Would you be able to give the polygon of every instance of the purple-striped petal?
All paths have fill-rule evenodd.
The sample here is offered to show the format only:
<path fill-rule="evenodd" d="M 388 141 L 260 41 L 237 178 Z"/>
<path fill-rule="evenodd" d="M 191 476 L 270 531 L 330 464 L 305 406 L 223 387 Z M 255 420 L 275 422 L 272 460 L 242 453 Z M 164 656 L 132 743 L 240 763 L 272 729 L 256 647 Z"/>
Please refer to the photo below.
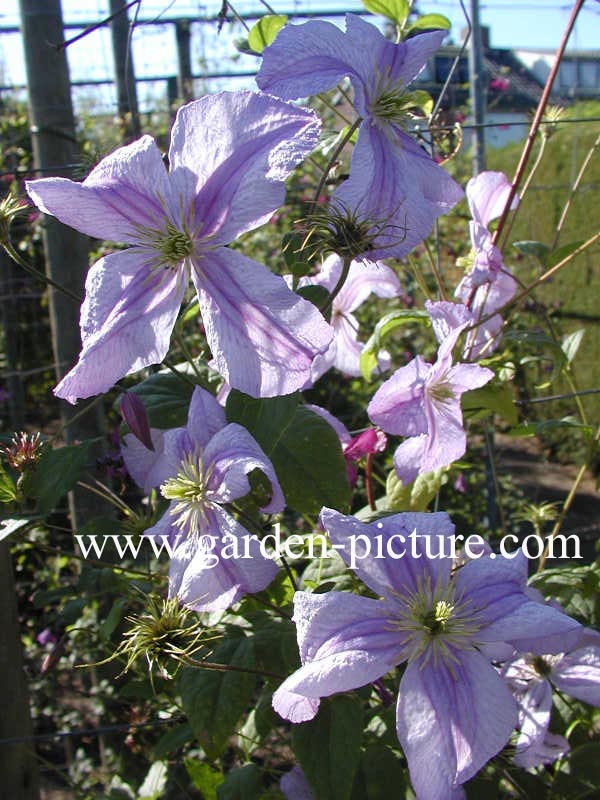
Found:
<path fill-rule="evenodd" d="M 424 409 L 424 394 L 426 382 L 432 366 L 418 356 L 405 366 L 400 368 L 382 384 L 369 403 L 367 410 L 370 420 L 388 433 L 409 436 L 414 436 L 428 432 Z"/>
<path fill-rule="evenodd" d="M 509 196 L 511 185 L 504 173 L 491 171 L 484 171 L 468 181 L 466 188 L 466 194 L 471 215 L 475 221 L 486 228 L 491 221 L 501 216 Z M 516 195 L 511 204 L 511 209 L 515 208 L 519 202 Z"/>
<path fill-rule="evenodd" d="M 232 546 L 223 552 L 227 542 L 222 540 L 224 536 L 238 542 L 238 552 L 243 555 L 246 544 L 242 538 L 251 534 L 219 506 L 205 512 L 205 524 L 197 536 L 185 537 L 176 549 L 171 560 L 169 580 L 169 596 L 176 596 L 184 604 L 198 611 L 218 611 L 226 609 L 246 594 L 260 591 L 266 588 L 278 572 L 277 564 L 261 554 L 259 540 L 253 536 L 248 547 L 250 558 L 224 556 L 232 551 Z"/>
<path fill-rule="evenodd" d="M 200 387 L 196 387 L 193 393 L 188 414 L 187 431 L 191 441 L 197 446 L 203 449 L 218 432 L 225 427 L 227 423 L 224 409 L 210 392 Z"/>
<path fill-rule="evenodd" d="M 81 184 L 64 178 L 47 178 L 26 182 L 26 190 L 39 209 L 56 217 L 63 223 L 92 237 L 126 243 L 137 243 L 139 236 L 139 226 L 146 228 L 161 228 L 172 204 L 168 176 L 159 150 L 151 136 L 144 136 L 132 144 L 119 148 L 102 160 Z"/>
<path fill-rule="evenodd" d="M 589 646 L 574 650 L 561 658 L 557 663 L 553 664 L 550 678 L 557 688 L 564 693 L 597 707 L 600 707 L 600 646 Z"/>
<path fill-rule="evenodd" d="M 283 203 L 285 195 L 284 182 L 292 170 L 318 143 L 321 125 L 315 113 L 266 95 L 241 91 L 206 96 L 183 107 L 178 112 L 172 133 L 169 155 L 172 179 L 184 197 L 195 197 L 194 222 L 202 224 L 200 236 L 213 236 L 214 243 L 228 244 L 244 233 L 268 221 L 273 212 Z"/>
<path fill-rule="evenodd" d="M 255 469 L 262 471 L 271 483 L 271 500 L 260 510 L 266 513 L 275 513 L 283 510 L 285 502 L 281 488 L 272 464 L 255 440 L 246 429 L 232 422 L 215 434 L 204 450 L 203 458 L 204 468 L 209 475 L 208 486 L 211 500 L 220 504 L 229 503 L 248 494 L 251 488 L 247 475 Z"/>
<path fill-rule="evenodd" d="M 183 298 L 186 282 L 184 270 L 153 270 L 145 266 L 143 258 L 135 248 L 101 258 L 89 271 L 86 283 L 86 296 L 81 312 L 82 349 L 78 362 L 56 387 L 53 393 L 71 402 L 107 391 L 124 376 L 151 364 L 160 363 L 168 351 L 171 333 Z"/>
<path fill-rule="evenodd" d="M 291 393 L 303 387 L 310 379 L 312 361 L 317 354 L 326 351 L 334 333 L 314 305 L 290 291 L 283 279 L 271 273 L 267 268 L 228 248 L 217 248 L 200 261 L 191 274 L 197 290 L 207 337 L 217 368 L 229 385 L 255 397 L 268 397 Z"/>
<path fill-rule="evenodd" d="M 352 516 L 347 516 L 328 508 L 323 508 L 320 515 L 320 521 L 340 555 L 362 581 L 378 595 L 393 599 L 394 594 L 416 593 L 423 582 L 429 580 L 432 586 L 444 585 L 449 581 L 452 562 L 451 557 L 436 557 L 440 552 L 450 556 L 450 539 L 454 533 L 454 526 L 447 514 L 443 512 L 430 513 L 406 512 L 389 516 L 368 524 L 363 523 Z M 352 566 L 352 545 L 355 553 L 355 564 Z M 414 530 L 417 535 L 409 539 Z M 430 539 L 427 547 L 424 538 Z M 405 550 L 403 557 L 398 555 Z"/>
<path fill-rule="evenodd" d="M 486 762 L 503 748 L 517 722 L 516 705 L 508 689 L 500 677 L 481 655 L 474 651 L 459 652 L 451 670 L 441 661 L 436 664 L 432 659 L 423 665 L 419 660 L 409 663 L 401 682 L 397 708 L 397 733 L 407 759 L 412 783 L 419 800 L 448 800 L 461 784 L 477 773 Z"/>

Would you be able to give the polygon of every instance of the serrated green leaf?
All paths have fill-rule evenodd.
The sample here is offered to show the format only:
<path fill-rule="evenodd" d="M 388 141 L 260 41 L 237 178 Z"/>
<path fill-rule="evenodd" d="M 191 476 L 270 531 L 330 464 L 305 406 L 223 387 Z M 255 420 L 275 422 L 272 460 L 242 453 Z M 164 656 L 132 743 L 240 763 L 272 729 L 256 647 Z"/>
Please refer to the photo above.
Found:
<path fill-rule="evenodd" d="M 285 15 L 266 15 L 257 21 L 248 33 L 248 44 L 253 51 L 257 53 L 262 53 L 264 49 L 272 43 L 281 29 L 286 23 L 289 18 Z"/>
<path fill-rule="evenodd" d="M 416 31 L 433 30 L 450 30 L 451 26 L 451 21 L 445 16 L 441 14 L 434 13 L 424 15 L 411 24 L 405 29 L 405 33 L 412 33 Z"/>
<path fill-rule="evenodd" d="M 582 328 L 574 331 L 563 338 L 561 344 L 567 363 L 571 363 L 575 357 L 578 351 L 585 333 L 585 329 Z"/>
<path fill-rule="evenodd" d="M 187 715 L 194 734 L 211 759 L 216 759 L 224 749 L 228 739 L 234 732 L 238 722 L 250 702 L 256 683 L 255 674 L 238 671 L 219 671 L 199 668 L 195 669 L 187 668 L 180 673 L 179 684 L 183 709 Z M 238 667 L 254 668 L 253 644 L 251 639 L 238 632 L 231 632 L 228 638 L 213 651 L 210 661 Z"/>
<path fill-rule="evenodd" d="M 429 326 L 431 323 L 429 315 L 425 311 L 406 309 L 402 309 L 387 314 L 377 323 L 371 336 L 362 351 L 360 359 L 360 366 L 363 377 L 369 383 L 372 379 L 372 374 L 378 362 L 378 355 L 383 345 L 383 341 L 394 331 L 403 325 L 415 322 Z"/>
<path fill-rule="evenodd" d="M 292 746 L 315 795 L 320 800 L 346 800 L 350 798 L 354 776 L 358 766 L 363 733 L 364 715 L 362 701 L 356 695 L 341 695 L 322 701 L 318 714 L 314 720 L 296 725 L 292 727 Z"/>
<path fill-rule="evenodd" d="M 131 389 L 143 402 L 146 408 L 151 427 L 162 429 L 184 426 L 187 421 L 188 412 L 194 386 L 171 372 L 167 373 L 160 372 L 152 375 Z"/>
<path fill-rule="evenodd" d="M 477 411 L 483 409 L 499 415 L 511 425 L 516 426 L 519 421 L 519 416 L 517 407 L 515 406 L 513 396 L 509 386 L 505 384 L 493 383 L 465 393 L 462 397 L 461 404 L 464 411 Z"/>
<path fill-rule="evenodd" d="M 259 800 L 263 788 L 261 771 L 255 764 L 249 763 L 230 771 L 226 776 L 224 781 L 217 789 L 217 796 L 218 800 Z"/>
<path fill-rule="evenodd" d="M 364 7 L 372 13 L 384 16 L 396 23 L 398 26 L 402 27 L 410 11 L 410 6 L 408 0 L 363 0 Z"/>
<path fill-rule="evenodd" d="M 92 450 L 96 444 L 96 440 L 89 440 L 77 445 L 72 445 L 54 449 L 46 448 L 31 477 L 30 490 L 31 496 L 36 499 L 39 513 L 43 515 L 48 513 L 55 507 L 65 494 L 73 488 L 92 459 Z"/>
<path fill-rule="evenodd" d="M 252 434 L 272 462 L 282 488 L 288 506 L 301 513 L 317 514 L 324 505 L 341 510 L 349 508 L 350 492 L 345 463 L 340 443 L 336 433 L 326 421 L 299 402 L 299 394 L 276 398 L 254 399 L 233 390 L 227 400 L 226 413 L 228 421 L 240 423 Z"/>
<path fill-rule="evenodd" d="M 223 774 L 210 765 L 191 758 L 186 758 L 184 761 L 185 767 L 195 787 L 201 791 L 203 800 L 217 800 L 217 790 L 224 780 Z"/>

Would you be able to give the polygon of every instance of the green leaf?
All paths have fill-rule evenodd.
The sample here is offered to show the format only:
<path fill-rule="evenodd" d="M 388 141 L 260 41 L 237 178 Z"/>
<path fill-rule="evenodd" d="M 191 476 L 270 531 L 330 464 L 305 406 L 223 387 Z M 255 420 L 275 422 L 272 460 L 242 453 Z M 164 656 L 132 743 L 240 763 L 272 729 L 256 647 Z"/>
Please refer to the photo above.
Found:
<path fill-rule="evenodd" d="M 233 734 L 238 722 L 251 700 L 256 682 L 256 676 L 251 673 L 232 671 L 220 671 L 198 668 L 186 668 L 180 673 L 179 684 L 183 709 L 187 715 L 194 734 L 211 759 L 216 759 L 223 750 L 229 737 Z M 227 639 L 215 649 L 210 659 L 213 662 L 240 667 L 254 668 L 253 644 L 251 639 L 238 632 L 232 631 Z"/>
<path fill-rule="evenodd" d="M 10 503 L 16 499 L 16 488 L 12 479 L 0 463 L 0 503 Z"/>
<path fill-rule="evenodd" d="M 565 355 L 566 360 L 570 365 L 578 351 L 585 333 L 585 329 L 581 328 L 574 331 L 563 338 L 561 344 L 562 349 Z"/>
<path fill-rule="evenodd" d="M 160 760 L 170 755 L 189 742 L 193 739 L 193 733 L 191 727 L 188 723 L 183 723 L 175 726 L 161 737 L 156 743 L 152 749 L 152 757 L 156 760 Z"/>
<path fill-rule="evenodd" d="M 562 246 L 548 254 L 544 261 L 544 264 L 548 269 L 554 266 L 570 255 L 581 246 L 584 242 L 582 239 Z"/>
<path fill-rule="evenodd" d="M 402 309 L 386 314 L 377 324 L 371 336 L 363 349 L 360 359 L 360 366 L 363 377 L 369 383 L 372 379 L 372 374 L 378 363 L 378 354 L 383 345 L 383 341 L 394 331 L 403 325 L 415 322 L 426 325 L 430 325 L 430 318 L 426 311 Z"/>
<path fill-rule="evenodd" d="M 98 631 L 101 639 L 107 641 L 119 624 L 123 618 L 124 613 L 127 606 L 127 599 L 120 597 L 115 599 L 109 613 L 99 626 Z"/>
<path fill-rule="evenodd" d="M 170 372 L 166 373 L 160 372 L 152 375 L 130 390 L 136 394 L 142 399 L 147 411 L 151 427 L 162 429 L 184 426 L 187 421 L 188 412 L 194 386 L 186 380 Z"/>
<path fill-rule="evenodd" d="M 358 766 L 363 733 L 364 716 L 362 702 L 356 695 L 341 695 L 322 701 L 316 719 L 292 727 L 292 745 L 304 772 L 316 796 L 321 800 L 346 800 L 350 798 L 354 776 Z"/>
<path fill-rule="evenodd" d="M 425 115 L 429 116 L 433 110 L 434 104 L 432 96 L 427 92 L 423 90 L 415 90 L 410 93 L 416 107 L 422 110 Z"/>
<path fill-rule="evenodd" d="M 307 285 L 297 289 L 296 293 L 313 304 L 318 308 L 322 308 L 326 304 L 329 297 L 329 293 L 325 287 L 317 285 Z"/>
<path fill-rule="evenodd" d="M 222 773 L 210 765 L 191 758 L 186 758 L 184 761 L 185 767 L 195 787 L 200 790 L 204 800 L 217 800 L 218 794 L 218 787 L 224 782 L 224 777 Z"/>
<path fill-rule="evenodd" d="M 228 397 L 226 411 L 228 421 L 237 423 L 245 427 L 257 441 L 272 462 L 282 488 L 288 506 L 301 513 L 317 514 L 324 505 L 341 510 L 350 508 L 350 493 L 344 457 L 337 434 L 325 420 L 303 405 L 299 405 L 299 394 L 275 398 L 255 399 L 233 390 Z"/>
<path fill-rule="evenodd" d="M 31 494 L 37 501 L 37 507 L 40 514 L 44 515 L 50 512 L 58 503 L 65 494 L 72 489 L 80 478 L 83 471 L 92 458 L 92 450 L 97 440 L 89 440 L 77 445 L 67 446 L 55 449 L 46 449 L 32 474 L 30 489 Z"/>
<path fill-rule="evenodd" d="M 544 263 L 546 259 L 551 252 L 551 249 L 545 244 L 541 242 L 533 240 L 525 240 L 521 241 L 513 242 L 513 247 L 519 252 L 526 255 L 531 255 L 537 257 Z"/>
<path fill-rule="evenodd" d="M 390 787 L 394 786 L 394 796 L 400 798 L 405 797 L 407 785 L 407 774 L 401 758 L 387 747 L 380 744 L 368 746 L 362 755 L 360 768 L 361 774 L 361 790 L 357 795 L 357 786 L 355 785 L 351 800 L 389 800 L 390 794 Z"/>
<path fill-rule="evenodd" d="M 217 788 L 217 796 L 218 800 L 259 800 L 261 794 L 263 789 L 261 771 L 254 763 L 249 763 L 230 771 L 227 775 L 224 782 Z"/>
<path fill-rule="evenodd" d="M 451 26 L 451 22 L 445 15 L 434 13 L 432 14 L 426 14 L 420 17 L 405 29 L 405 33 L 410 33 L 427 30 L 450 30 Z"/>
<path fill-rule="evenodd" d="M 493 383 L 468 392 L 463 395 L 461 404 L 464 411 L 477 411 L 483 409 L 499 415 L 509 423 L 514 426 L 518 424 L 519 420 L 518 410 L 514 403 L 513 396 L 509 386 L 505 384 Z"/>
<path fill-rule="evenodd" d="M 262 53 L 264 49 L 272 43 L 281 29 L 286 23 L 289 18 L 285 15 L 266 15 L 257 21 L 248 34 L 248 43 L 251 49 L 257 53 Z"/>
<path fill-rule="evenodd" d="M 404 23 L 410 12 L 410 6 L 408 0 L 363 0 L 363 4 L 367 10 L 374 14 L 378 14 L 386 17 L 394 22 L 401 27 Z"/>

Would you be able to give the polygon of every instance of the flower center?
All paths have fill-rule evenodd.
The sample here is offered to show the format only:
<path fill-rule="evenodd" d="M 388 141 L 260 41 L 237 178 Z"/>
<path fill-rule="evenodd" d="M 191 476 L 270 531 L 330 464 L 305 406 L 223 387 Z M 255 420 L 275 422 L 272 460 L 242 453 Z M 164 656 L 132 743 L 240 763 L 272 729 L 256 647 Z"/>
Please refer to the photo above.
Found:
<path fill-rule="evenodd" d="M 209 490 L 208 485 L 212 470 L 204 471 L 201 452 L 194 451 L 187 454 L 182 461 L 177 475 L 168 479 L 161 485 L 160 490 L 164 498 L 173 501 L 169 512 L 174 518 L 174 524 L 191 536 L 199 534 L 201 525 L 205 519 L 205 512 L 211 502 L 207 497 Z"/>
<path fill-rule="evenodd" d="M 176 266 L 191 255 L 194 249 L 194 241 L 188 232 L 179 230 L 170 222 L 168 222 L 162 238 L 157 243 L 157 249 L 160 254 L 162 263 L 171 266 Z"/>
<path fill-rule="evenodd" d="M 430 576 L 419 581 L 417 590 L 407 595 L 396 593 L 397 609 L 394 618 L 390 620 L 391 626 L 407 635 L 403 649 L 403 660 L 413 660 L 424 655 L 425 662 L 432 656 L 436 662 L 441 658 L 451 669 L 457 658 L 454 651 L 463 649 L 473 646 L 474 637 L 481 626 L 481 620 L 469 601 L 456 596 L 455 586 L 452 582 L 442 585 L 432 586 Z"/>
<path fill-rule="evenodd" d="M 423 105 L 424 99 L 420 95 L 424 93 L 407 91 L 401 79 L 392 78 L 388 68 L 382 73 L 378 72 L 372 95 L 372 100 L 367 104 L 367 108 L 375 123 L 386 128 L 390 123 L 402 127 L 412 117 L 415 110 Z"/>
<path fill-rule="evenodd" d="M 427 392 L 430 398 L 434 403 L 443 405 L 454 399 L 455 395 L 450 382 L 443 376 L 437 381 L 428 387 L 427 388 Z"/>

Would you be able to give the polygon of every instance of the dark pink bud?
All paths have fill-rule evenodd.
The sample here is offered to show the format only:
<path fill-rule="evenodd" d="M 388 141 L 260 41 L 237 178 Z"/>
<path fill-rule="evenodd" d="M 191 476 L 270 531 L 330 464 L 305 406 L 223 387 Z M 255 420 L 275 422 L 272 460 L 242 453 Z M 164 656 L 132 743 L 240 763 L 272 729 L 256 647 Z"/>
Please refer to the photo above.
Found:
<path fill-rule="evenodd" d="M 344 450 L 344 455 L 347 460 L 355 461 L 370 453 L 384 452 L 387 444 L 387 439 L 383 431 L 369 428 L 350 441 Z"/>
<path fill-rule="evenodd" d="M 149 421 L 146 409 L 140 398 L 133 392 L 124 392 L 120 406 L 120 412 L 123 419 L 131 429 L 131 431 L 146 448 L 152 451 L 155 449 L 151 437 Z"/>

